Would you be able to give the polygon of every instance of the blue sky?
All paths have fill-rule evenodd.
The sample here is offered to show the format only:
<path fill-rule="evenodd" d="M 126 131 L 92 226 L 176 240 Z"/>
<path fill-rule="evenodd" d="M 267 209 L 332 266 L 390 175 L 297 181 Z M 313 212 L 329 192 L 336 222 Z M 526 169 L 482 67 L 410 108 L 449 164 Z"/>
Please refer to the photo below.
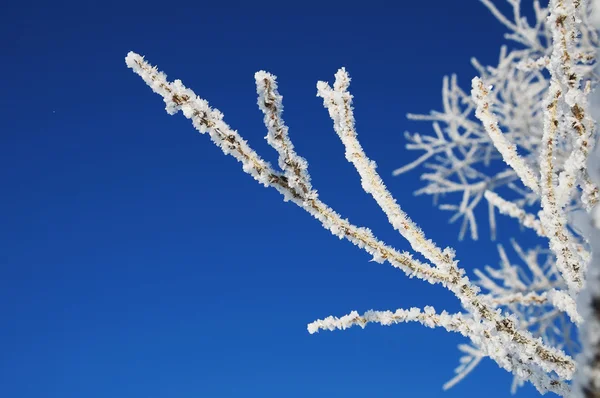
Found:
<path fill-rule="evenodd" d="M 0 244 L 0 397 L 121 398 L 388 396 L 447 397 L 508 397 L 511 377 L 487 360 L 466 380 L 446 393 L 440 389 L 459 361 L 456 346 L 463 338 L 416 325 L 379 326 L 309 336 L 305 325 L 317 318 L 366 310 L 432 305 L 438 309 L 459 310 L 458 302 L 443 289 L 412 280 L 390 266 L 373 263 L 359 249 L 330 235 L 303 211 L 253 181 L 180 116 L 167 116 L 160 100 L 125 66 L 124 57 L 131 50 L 141 53 L 173 78 L 178 78 L 225 113 L 226 119 L 265 157 L 275 162 L 275 153 L 262 138 L 266 134 L 256 102 L 253 73 L 262 68 L 277 75 L 285 107 L 284 116 L 298 151 L 308 159 L 313 180 L 323 200 L 355 223 L 373 228 L 377 235 L 401 249 L 408 249 L 361 186 L 316 92 L 316 80 L 332 81 L 335 70 L 344 65 L 353 77 L 357 124 L 361 141 L 400 204 L 439 245 L 454 245 L 465 269 L 496 263 L 496 250 L 484 231 L 482 241 L 456 244 L 458 229 L 426 198 L 411 195 L 420 185 L 417 173 L 392 178 L 391 171 L 417 156 L 404 149 L 404 130 L 429 132 L 430 125 L 407 121 L 406 112 L 424 113 L 441 106 L 442 76 L 455 72 L 466 89 L 475 73 L 468 61 L 474 54 L 485 63 L 495 62 L 504 30 L 477 0 L 378 3 L 316 2 L 243 3 L 183 2 L 13 2 L 4 6 L 0 21 L 3 84 L 0 102 L 0 178 L 2 182 Z M 508 222 L 501 236 L 520 233 Z M 535 396 L 532 388 L 526 386 L 518 395 Z"/>

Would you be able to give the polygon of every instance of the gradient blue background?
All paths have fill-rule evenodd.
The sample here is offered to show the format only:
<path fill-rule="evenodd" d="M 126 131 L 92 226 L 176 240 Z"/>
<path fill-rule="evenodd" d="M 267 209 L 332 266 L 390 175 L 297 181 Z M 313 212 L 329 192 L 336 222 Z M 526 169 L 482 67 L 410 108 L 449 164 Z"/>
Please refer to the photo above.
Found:
<path fill-rule="evenodd" d="M 462 265 L 469 270 L 498 261 L 484 221 L 479 242 L 457 243 L 458 225 L 447 225 L 448 214 L 432 207 L 430 199 L 411 195 L 420 185 L 418 173 L 392 178 L 391 171 L 418 156 L 404 149 L 404 130 L 430 132 L 429 124 L 407 121 L 406 112 L 424 113 L 441 107 L 442 75 L 455 72 L 466 89 L 475 73 L 468 60 L 475 55 L 485 64 L 494 64 L 505 31 L 477 0 L 403 2 L 250 2 L 246 3 L 188 2 L 14 2 L 4 4 L 0 15 L 1 59 L 0 136 L 0 396 L 8 398 L 335 397 L 504 397 L 509 395 L 511 376 L 487 359 L 467 380 L 445 393 L 440 389 L 458 363 L 457 344 L 465 341 L 462 337 L 412 324 L 308 335 L 305 324 L 317 318 L 366 310 L 430 305 L 455 312 L 460 309 L 456 299 L 442 289 L 409 279 L 392 267 L 369 262 L 369 257 L 349 243 L 333 237 L 302 210 L 282 200 L 277 192 L 259 186 L 179 115 L 173 118 L 164 113 L 162 100 L 125 66 L 124 57 L 131 50 L 141 53 L 173 78 L 179 78 L 226 114 L 226 119 L 265 157 L 275 162 L 276 155 L 263 139 L 265 132 L 256 102 L 253 73 L 261 68 L 278 75 L 285 106 L 285 118 L 298 151 L 309 160 L 314 183 L 324 200 L 355 223 L 373 228 L 376 234 L 401 249 L 409 249 L 361 186 L 315 90 L 317 80 L 330 80 L 341 65 L 351 72 L 360 139 L 404 209 L 440 245 L 455 245 Z M 520 233 L 512 222 L 499 222 L 501 237 Z M 519 396 L 537 396 L 529 386 Z"/>

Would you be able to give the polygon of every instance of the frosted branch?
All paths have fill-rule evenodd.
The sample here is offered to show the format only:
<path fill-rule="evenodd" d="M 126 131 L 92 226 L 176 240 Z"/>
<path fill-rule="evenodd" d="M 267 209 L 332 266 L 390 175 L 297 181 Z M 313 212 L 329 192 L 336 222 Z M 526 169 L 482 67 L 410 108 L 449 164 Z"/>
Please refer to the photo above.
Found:
<path fill-rule="evenodd" d="M 292 188 L 299 188 L 305 194 L 309 194 L 316 195 L 312 188 L 308 171 L 308 165 L 305 159 L 301 157 L 295 152 L 294 147 L 288 135 L 288 128 L 285 124 L 282 118 L 283 107 L 282 98 L 277 89 L 276 76 L 263 71 L 259 71 L 255 75 L 258 97 L 258 104 L 260 109 L 264 114 L 264 123 L 268 130 L 267 141 L 279 154 L 279 159 L 278 163 L 287 178 Z"/>
<path fill-rule="evenodd" d="M 506 37 L 523 45 L 517 49 L 501 48 L 497 66 L 485 66 L 473 59 L 472 63 L 481 77 L 473 79 L 470 94 L 460 88 L 455 75 L 444 78 L 442 89 L 442 110 L 408 117 L 432 122 L 432 134 L 406 133 L 407 149 L 421 152 L 416 158 L 394 172 L 394 176 L 422 166 L 427 171 L 421 175 L 425 185 L 416 194 L 431 194 L 440 208 L 451 212 L 450 222 L 460 221 L 460 238 L 470 231 L 471 238 L 478 239 L 477 206 L 486 198 L 491 231 L 495 234 L 495 208 L 549 240 L 549 247 L 524 248 L 514 240 L 512 255 L 498 244 L 499 265 L 474 271 L 479 280 L 471 282 L 455 258 L 454 249 L 438 247 L 401 209 L 357 139 L 349 75 L 343 67 L 336 73 L 333 87 L 319 81 L 318 92 L 333 121 L 334 129 L 344 145 L 346 157 L 358 171 L 363 189 L 372 196 L 393 226 L 431 265 L 414 259 L 410 253 L 398 251 L 374 236 L 370 229 L 353 225 L 323 202 L 312 185 L 307 161 L 296 153 L 283 117 L 283 104 L 276 77 L 265 71 L 255 73 L 258 102 L 267 130 L 266 142 L 278 152 L 278 163 L 274 167 L 257 154 L 239 134 L 224 122 L 222 114 L 176 79 L 173 83 L 136 53 L 130 53 L 125 61 L 165 102 L 168 114 L 182 113 L 221 150 L 241 162 L 242 169 L 262 185 L 273 188 L 314 217 L 330 232 L 355 244 L 381 263 L 387 262 L 411 276 L 445 287 L 459 299 L 465 314 L 436 313 L 433 308 L 387 311 L 354 312 L 340 318 L 330 317 L 310 323 L 308 331 L 343 329 L 373 322 L 386 325 L 412 321 L 457 332 L 471 340 L 454 378 L 444 386 L 452 386 L 474 369 L 486 355 L 514 375 L 514 386 L 528 380 L 540 391 L 568 395 L 576 364 L 569 354 L 577 351 L 574 329 L 586 319 L 586 344 L 594 349 L 600 346 L 594 298 L 597 292 L 590 288 L 583 309 L 578 312 L 574 302 L 584 282 L 589 245 L 595 248 L 594 228 L 572 220 L 597 202 L 600 167 L 587 167 L 586 161 L 600 163 L 600 156 L 590 156 L 596 130 L 586 96 L 593 92 L 593 50 L 598 34 L 588 27 L 585 2 L 577 0 L 552 0 L 549 8 L 542 8 L 537 0 L 533 0 L 534 19 L 521 16 L 521 0 L 507 0 L 513 14 L 500 12 L 491 0 L 481 1 L 510 31 Z M 577 385 L 592 389 L 600 385 L 594 374 L 600 367 L 594 356 L 586 354 L 580 362 Z M 541 205 L 539 219 L 523 209 Z M 457 202 L 437 202 L 447 196 L 456 196 Z M 550 80 L 543 69 L 550 70 Z M 510 259 L 516 255 L 520 264 Z"/>
<path fill-rule="evenodd" d="M 578 309 L 584 320 L 581 330 L 582 351 L 577 358 L 577 371 L 573 385 L 573 398 L 600 397 L 600 222 L 600 205 L 596 203 L 581 229 L 585 231 L 586 237 L 592 248 L 592 257 L 587 270 L 585 286 L 578 299 Z M 596 186 L 600 185 L 600 175 L 598 165 L 600 161 L 600 147 L 597 142 L 594 151 L 588 159 L 587 167 L 590 172 L 589 177 Z M 590 18 L 596 29 L 600 28 L 600 0 L 593 0 L 592 5 L 592 14 Z M 597 121 L 600 117 L 600 93 L 597 89 L 593 96 L 594 106 L 592 110 Z M 600 65 L 596 65 L 595 69 L 596 73 L 600 73 Z M 596 49 L 598 58 L 600 56 L 600 49 Z"/>
<path fill-rule="evenodd" d="M 448 279 L 446 274 L 414 259 L 407 253 L 401 253 L 386 245 L 375 237 L 369 229 L 354 226 L 313 195 L 305 195 L 303 191 L 290 186 L 286 177 L 276 171 L 254 151 L 248 145 L 243 139 L 222 120 L 223 116 L 221 112 L 210 107 L 206 101 L 196 96 L 193 91 L 188 89 L 178 80 L 171 83 L 166 80 L 166 75 L 150 65 L 140 55 L 130 52 L 126 59 L 127 65 L 135 71 L 155 92 L 163 97 L 168 114 L 175 114 L 180 109 L 186 117 L 192 120 L 194 126 L 200 133 L 208 133 L 212 141 L 226 154 L 232 156 L 242 163 L 243 170 L 264 186 L 273 187 L 283 195 L 285 199 L 295 203 L 321 222 L 324 227 L 338 237 L 347 239 L 370 254 L 379 262 L 387 261 L 395 267 L 401 269 L 408 275 L 424 279 L 432 283 L 445 283 Z"/>
<path fill-rule="evenodd" d="M 495 360 L 500 366 L 513 371 L 520 377 L 530 380 L 542 392 L 550 391 L 565 396 L 569 390 L 569 386 L 556 378 L 548 375 L 535 365 L 526 365 L 521 358 L 514 358 L 510 353 L 510 346 L 516 343 L 504 339 L 490 330 L 486 330 L 485 325 L 478 322 L 469 317 L 462 314 L 449 314 L 445 312 L 437 314 L 432 307 L 425 307 L 423 311 L 415 307 L 408 310 L 399 309 L 394 312 L 390 311 L 368 311 L 361 316 L 355 311 L 339 318 L 331 316 L 321 320 L 316 320 L 308 325 L 308 331 L 312 334 L 322 330 L 344 330 L 354 326 L 359 326 L 363 328 L 369 323 L 377 323 L 387 326 L 407 322 L 418 322 L 427 327 L 432 328 L 440 327 L 452 332 L 456 332 L 471 339 L 474 343 L 481 347 L 483 354 Z"/>
<path fill-rule="evenodd" d="M 547 96 L 544 120 L 544 135 L 542 140 L 547 144 L 542 147 L 540 155 L 540 168 L 542 179 L 541 199 L 542 203 L 541 221 L 550 241 L 550 247 L 557 257 L 556 266 L 573 292 L 578 292 L 582 284 L 580 276 L 581 270 L 581 265 L 576 257 L 573 243 L 569 240 L 566 234 L 566 218 L 563 211 L 557 205 L 555 190 L 555 177 L 553 153 L 556 144 L 557 128 L 559 124 L 557 112 L 559 100 L 562 95 L 557 83 L 553 79 Z"/>
<path fill-rule="evenodd" d="M 444 312 L 438 315 L 432 307 L 425 307 L 423 311 L 414 307 L 408 310 L 399 309 L 394 312 L 390 311 L 367 311 L 361 316 L 355 311 L 339 318 L 330 316 L 322 320 L 316 320 L 308 325 L 308 331 L 312 334 L 322 330 L 344 330 L 354 326 L 359 326 L 363 328 L 369 323 L 378 323 L 384 326 L 408 322 L 418 322 L 430 328 L 441 327 L 449 331 L 458 332 L 466 336 L 470 335 L 477 328 L 472 319 L 465 318 L 462 314 L 455 314 L 451 315 Z"/>
<path fill-rule="evenodd" d="M 546 235 L 539 220 L 533 215 L 526 212 L 522 209 L 518 207 L 515 203 L 505 200 L 495 193 L 491 191 L 485 191 L 485 198 L 495 207 L 499 210 L 501 214 L 507 215 L 520 221 L 520 224 L 535 231 L 540 236 L 545 237 Z"/>
<path fill-rule="evenodd" d="M 389 192 L 377 172 L 375 163 L 367 157 L 357 139 L 352 104 L 352 96 L 348 91 L 350 78 L 344 67 L 335 74 L 335 81 L 333 90 L 326 82 L 318 82 L 318 96 L 323 98 L 324 104 L 334 122 L 334 129 L 344 144 L 346 159 L 354 165 L 360 176 L 363 189 L 372 196 L 387 216 L 392 226 L 408 240 L 414 250 L 420 253 L 442 270 L 449 272 L 451 269 L 458 273 L 457 264 L 453 261 L 455 252 L 448 248 L 442 250 L 430 240 L 426 238 L 423 232 L 403 211 Z"/>
<path fill-rule="evenodd" d="M 538 178 L 531 169 L 518 154 L 515 145 L 509 142 L 500 130 L 496 116 L 490 111 L 489 94 L 489 89 L 485 87 L 481 79 L 476 77 L 472 81 L 472 97 L 477 105 L 476 117 L 480 119 L 496 148 L 501 154 L 504 160 L 515 172 L 526 186 L 536 193 L 539 192 Z"/>

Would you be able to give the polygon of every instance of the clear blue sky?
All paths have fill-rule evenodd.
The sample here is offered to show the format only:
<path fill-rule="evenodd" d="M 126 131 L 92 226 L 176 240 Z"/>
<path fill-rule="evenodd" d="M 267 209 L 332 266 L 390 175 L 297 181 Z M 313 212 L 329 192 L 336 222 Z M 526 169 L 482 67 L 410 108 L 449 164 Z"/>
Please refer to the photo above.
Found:
<path fill-rule="evenodd" d="M 445 394 L 441 388 L 459 361 L 456 346 L 463 338 L 412 324 L 309 335 L 305 325 L 312 320 L 351 311 L 433 305 L 438 309 L 459 310 L 458 302 L 441 288 L 410 280 L 389 266 L 372 263 L 364 252 L 324 231 L 315 220 L 241 172 L 239 164 L 212 146 L 206 136 L 200 136 L 182 116 L 167 116 L 160 98 L 126 67 L 123 59 L 130 49 L 142 54 L 173 78 L 179 78 L 226 114 L 226 119 L 264 156 L 274 162 L 276 153 L 263 141 L 262 113 L 257 109 L 253 73 L 261 68 L 278 75 L 288 125 L 298 151 L 309 160 L 314 183 L 324 200 L 355 223 L 373 228 L 375 233 L 400 249 L 409 249 L 361 187 L 316 93 L 316 80 L 330 80 L 341 65 L 351 72 L 360 139 L 369 155 L 378 162 L 382 176 L 407 212 L 441 245 L 455 245 L 462 264 L 469 270 L 496 262 L 495 248 L 482 227 L 482 241 L 456 244 L 458 229 L 446 223 L 448 214 L 432 207 L 430 199 L 411 195 L 420 185 L 417 174 L 392 178 L 391 171 L 417 156 L 404 150 L 404 130 L 428 132 L 431 126 L 407 121 L 405 114 L 440 109 L 442 75 L 455 72 L 466 89 L 475 73 L 468 61 L 475 54 L 486 64 L 496 61 L 504 30 L 478 1 L 314 2 L 253 2 L 246 4 L 211 2 L 41 2 L 35 0 L 3 4 L 0 19 L 2 90 L 0 102 L 0 217 L 0 397 L 14 398 L 366 397 L 481 397 L 508 397 L 511 377 L 488 360 L 466 380 Z M 508 222 L 500 234 L 520 233 Z M 519 396 L 536 396 L 529 386 Z"/>

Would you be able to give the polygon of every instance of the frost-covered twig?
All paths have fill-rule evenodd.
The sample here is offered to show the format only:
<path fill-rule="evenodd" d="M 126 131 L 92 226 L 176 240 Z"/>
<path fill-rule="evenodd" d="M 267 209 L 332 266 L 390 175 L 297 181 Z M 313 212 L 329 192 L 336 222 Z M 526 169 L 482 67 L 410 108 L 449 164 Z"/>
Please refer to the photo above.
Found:
<path fill-rule="evenodd" d="M 387 326 L 394 324 L 408 322 L 418 322 L 427 327 L 433 328 L 440 327 L 452 332 L 456 332 L 471 339 L 473 343 L 481 347 L 482 354 L 493 359 L 501 366 L 507 366 L 513 368 L 516 374 L 525 379 L 529 379 L 541 391 L 550 391 L 565 396 L 569 391 L 569 386 L 555 377 L 547 374 L 537 367 L 531 367 L 524 364 L 521 359 L 512 358 L 509 347 L 513 342 L 508 342 L 471 317 L 463 314 L 449 314 L 444 311 L 440 314 L 436 313 L 433 307 L 427 306 L 422 311 L 416 307 L 408 310 L 399 309 L 394 312 L 390 311 L 368 311 L 361 316 L 355 311 L 339 318 L 331 316 L 321 320 L 316 320 L 308 325 L 308 330 L 311 334 L 323 330 L 347 329 L 353 326 L 359 326 L 363 328 L 369 323 L 377 323 Z"/>
<path fill-rule="evenodd" d="M 316 197 L 316 192 L 313 191 L 310 181 L 310 176 L 307 170 L 308 165 L 305 159 L 301 157 L 295 152 L 294 147 L 288 135 L 288 128 L 285 124 L 282 118 L 283 107 L 282 98 L 277 89 L 276 77 L 264 71 L 259 71 L 255 75 L 258 97 L 258 103 L 259 107 L 264 114 L 264 122 L 268 131 L 267 140 L 270 145 L 278 151 L 279 157 L 278 163 L 287 178 L 291 188 L 297 188 L 307 195 Z"/>
<path fill-rule="evenodd" d="M 352 95 L 348 92 L 350 77 L 343 67 L 336 73 L 334 87 L 332 88 L 325 82 L 317 83 L 318 95 L 324 100 L 324 104 L 334 122 L 334 129 L 344 144 L 346 151 L 346 159 L 354 165 L 360 176 L 363 189 L 372 196 L 387 216 L 392 226 L 408 240 L 412 248 L 424 256 L 441 270 L 458 273 L 454 256 L 454 251 L 448 248 L 442 250 L 433 242 L 425 237 L 423 232 L 406 214 L 400 207 L 387 189 L 376 170 L 376 164 L 367 157 L 358 141 L 355 126 L 352 105 Z"/>
<path fill-rule="evenodd" d="M 318 94 L 327 108 L 346 151 L 346 158 L 356 167 L 364 190 L 371 194 L 392 225 L 431 266 L 393 248 L 376 238 L 368 228 L 355 226 L 321 201 L 312 184 L 307 161 L 296 153 L 282 116 L 283 106 L 275 76 L 261 70 L 255 76 L 259 109 L 263 112 L 268 144 L 278 152 L 278 169 L 262 159 L 239 134 L 223 121 L 223 115 L 177 80 L 171 82 L 136 53 L 130 53 L 125 61 L 165 101 L 168 114 L 181 111 L 201 133 L 206 133 L 221 150 L 241 162 L 243 170 L 265 186 L 272 187 L 318 220 L 328 231 L 359 246 L 378 262 L 387 262 L 407 274 L 448 289 L 459 301 L 465 312 L 452 315 L 429 308 L 391 311 L 370 311 L 361 316 L 355 312 L 340 318 L 330 317 L 309 324 L 309 331 L 340 329 L 375 322 L 385 325 L 414 321 L 460 333 L 471 341 L 458 347 L 464 355 L 453 379 L 444 386 L 449 388 L 470 373 L 485 356 L 514 375 L 513 388 L 528 380 L 542 393 L 550 391 L 563 396 L 570 395 L 570 380 L 577 370 L 574 394 L 578 397 L 600 396 L 600 281 L 597 260 L 600 245 L 598 193 L 600 178 L 600 148 L 592 154 L 596 131 L 594 120 L 600 116 L 586 98 L 596 89 L 598 73 L 593 73 L 598 36 L 591 24 L 586 0 L 551 0 L 549 7 L 541 7 L 539 0 L 533 0 L 533 19 L 522 16 L 521 0 L 506 0 L 512 12 L 505 13 L 491 0 L 480 0 L 509 31 L 505 38 L 519 44 L 517 48 L 502 47 L 497 66 L 484 66 L 473 58 L 472 63 L 480 76 L 472 80 L 471 96 L 460 88 L 456 75 L 443 79 L 442 110 L 425 115 L 409 115 L 410 119 L 432 121 L 433 134 L 406 133 L 407 149 L 422 152 L 416 159 L 394 171 L 394 175 L 425 167 L 421 178 L 426 184 L 415 193 L 432 196 L 441 209 L 452 212 L 450 221 L 462 220 L 459 237 L 470 231 L 471 238 L 478 239 L 477 206 L 486 198 L 490 228 L 496 235 L 496 209 L 538 233 L 536 239 L 548 242 L 545 248 L 527 240 L 511 240 L 512 252 L 498 243 L 499 266 L 473 270 L 478 280 L 472 281 L 458 264 L 454 250 L 438 246 L 402 211 L 358 141 L 349 87 L 350 77 L 343 67 L 336 73 L 334 85 L 318 82 Z M 581 334 L 585 352 L 578 357 L 578 369 L 570 355 L 579 351 L 578 338 Z M 590 269 L 586 276 L 591 247 L 593 254 Z M 446 200 L 458 196 L 457 204 Z"/>
<path fill-rule="evenodd" d="M 574 379 L 573 398 L 581 398 L 600 397 L 600 204 L 596 203 L 588 217 L 581 221 L 580 228 L 591 245 L 592 251 L 592 257 L 587 270 L 585 286 L 578 299 L 578 310 L 584 320 L 581 330 L 582 350 L 577 357 L 577 372 Z M 596 145 L 589 157 L 586 166 L 591 180 L 596 186 L 600 186 L 600 142 L 596 139 Z M 592 96 L 593 106 L 590 111 L 597 123 L 600 118 L 600 92 L 596 91 Z M 600 0 L 593 0 L 591 20 L 595 27 L 600 29 Z M 596 73 L 600 73 L 600 65 L 595 65 Z M 600 57 L 600 49 L 597 49 L 597 56 Z"/>
<path fill-rule="evenodd" d="M 140 75 L 151 88 L 164 99 L 168 114 L 174 114 L 181 110 L 186 117 L 192 120 L 194 126 L 200 133 L 208 133 L 212 141 L 226 154 L 232 156 L 242 163 L 243 170 L 264 186 L 271 186 L 281 193 L 286 200 L 291 200 L 321 222 L 324 227 L 340 238 L 345 238 L 362 248 L 381 262 L 386 260 L 409 275 L 425 279 L 433 283 L 443 283 L 448 279 L 446 274 L 413 258 L 407 253 L 399 252 L 375 238 L 369 229 L 355 226 L 335 212 L 314 195 L 306 195 L 302 189 L 293 188 L 289 183 L 287 177 L 276 171 L 254 151 L 250 148 L 245 140 L 222 120 L 223 116 L 221 112 L 209 106 L 208 102 L 198 97 L 192 90 L 188 89 L 177 79 L 173 83 L 166 81 L 166 75 L 147 63 L 140 55 L 130 52 L 126 59 L 127 65 Z"/>
<path fill-rule="evenodd" d="M 355 227 L 319 200 L 315 192 L 305 192 L 300 185 L 292 187 L 287 176 L 276 171 L 256 154 L 238 134 L 222 121 L 222 113 L 209 107 L 208 103 L 178 81 L 171 83 L 166 80 L 166 76 L 147 63 L 141 56 L 130 52 L 126 63 L 147 82 L 154 91 L 163 96 L 169 113 L 173 114 L 180 110 L 189 118 L 200 132 L 209 134 L 214 143 L 225 153 L 233 156 L 243 164 L 243 169 L 263 185 L 275 187 L 287 199 L 299 205 L 320 221 L 328 229 L 338 236 L 346 238 L 364 249 L 380 261 L 386 260 L 411 276 L 416 276 L 435 284 L 442 284 L 457 296 L 466 310 L 473 314 L 490 335 L 496 336 L 491 345 L 484 343 L 493 359 L 502 367 L 517 374 L 521 378 L 530 380 L 541 390 L 559 391 L 558 383 L 550 382 L 546 373 L 553 372 L 567 380 L 574 370 L 572 359 L 561 350 L 548 346 L 534 338 L 528 331 L 520 329 L 514 321 L 498 313 L 479 296 L 477 289 L 456 265 L 447 269 L 434 268 L 413 259 L 407 254 L 399 253 L 376 239 L 368 229 Z M 260 104 L 273 102 L 273 106 L 263 106 L 268 128 L 273 130 L 267 138 L 283 157 L 283 170 L 289 165 L 284 160 L 296 156 L 290 143 L 285 143 L 287 132 L 282 126 L 279 102 L 273 81 L 266 77 L 272 84 L 258 85 Z M 501 346 L 504 354 L 500 356 L 490 353 L 497 353 Z M 308 181 L 308 177 L 299 177 L 300 181 Z M 265 75 L 259 75 L 259 80 L 265 80 Z M 298 176 L 297 172 L 291 171 L 293 175 Z"/>
<path fill-rule="evenodd" d="M 396 170 L 394 174 L 416 169 L 420 166 L 427 168 L 426 186 L 415 193 L 433 195 L 436 205 L 455 212 L 453 219 L 462 216 L 465 220 L 461 226 L 460 237 L 465 235 L 464 230 L 478 228 L 474 211 L 483 190 L 493 191 L 505 196 L 518 195 L 518 206 L 531 205 L 539 201 L 539 196 L 515 183 L 514 171 L 504 179 L 492 179 L 492 167 L 504 158 L 496 148 L 495 137 L 504 138 L 505 144 L 501 148 L 516 148 L 512 153 L 519 153 L 523 163 L 535 176 L 539 175 L 539 154 L 543 144 L 542 104 L 550 82 L 544 69 L 551 67 L 552 43 L 556 25 L 548 22 L 549 8 L 541 6 L 538 0 L 533 1 L 533 15 L 522 16 L 521 0 L 507 0 L 513 13 L 502 13 L 495 4 L 503 0 L 481 2 L 512 32 L 505 37 L 521 44 L 516 48 L 502 47 L 497 66 L 483 66 L 475 59 L 471 60 L 483 82 L 494 87 L 486 97 L 489 114 L 502 134 L 486 134 L 487 124 L 478 123 L 475 117 L 477 106 L 473 99 L 460 88 L 455 75 L 444 79 L 442 91 L 442 111 L 433 111 L 428 115 L 407 115 L 414 120 L 432 121 L 433 134 L 407 134 L 407 149 L 424 152 L 417 159 Z M 584 126 L 588 135 L 581 139 L 573 137 L 563 140 L 562 131 L 560 145 L 554 148 L 555 171 L 562 174 L 563 184 L 558 191 L 557 206 L 567 206 L 570 211 L 578 207 L 587 208 L 597 200 L 598 191 L 585 172 L 580 169 L 585 151 L 592 143 L 586 124 L 588 117 L 578 124 L 576 120 L 589 112 L 582 112 L 584 97 L 576 108 L 565 107 L 566 119 L 563 126 L 575 125 L 581 132 Z M 589 82 L 592 76 L 591 55 L 597 40 L 597 33 L 588 25 L 584 1 L 578 11 L 576 23 L 579 35 L 572 41 L 571 68 L 581 82 Z M 584 194 L 579 195 L 568 189 L 563 189 L 571 174 L 577 176 L 574 186 L 579 186 Z M 457 206 L 450 204 L 453 194 L 461 204 Z M 480 234 L 471 230 L 471 236 L 476 239 Z M 572 174 L 564 170 L 575 170 Z M 490 224 L 494 222 L 490 213 Z"/>
<path fill-rule="evenodd" d="M 322 320 L 317 320 L 307 325 L 309 333 L 313 334 L 321 330 L 328 330 L 332 331 L 336 329 L 344 330 L 353 326 L 359 326 L 363 328 L 369 323 L 378 323 L 385 326 L 401 323 L 410 322 L 418 322 L 428 327 L 441 327 L 447 330 L 460 333 L 467 336 L 474 333 L 474 330 L 478 328 L 475 324 L 473 320 L 461 314 L 449 314 L 445 312 L 437 314 L 432 306 L 426 306 L 422 311 L 418 308 L 414 307 L 408 310 L 398 309 L 394 312 L 390 311 L 367 311 L 361 317 L 356 310 L 339 318 L 330 316 Z"/>
<path fill-rule="evenodd" d="M 582 317 L 573 304 L 583 284 L 589 258 L 590 239 L 581 234 L 580 213 L 588 211 L 598 200 L 598 189 L 586 160 L 595 141 L 595 128 L 587 97 L 594 89 L 599 74 L 592 71 L 599 36 L 590 22 L 588 2 L 577 0 L 551 0 L 548 7 L 543 7 L 538 0 L 533 0 L 533 15 L 523 16 L 521 0 L 506 0 L 513 13 L 505 12 L 492 0 L 480 0 L 509 31 L 505 38 L 519 43 L 519 47 L 502 46 L 497 66 L 483 66 L 476 59 L 472 61 L 480 77 L 473 80 L 472 96 L 468 95 L 458 86 L 456 76 L 444 79 L 442 94 L 442 111 L 433 111 L 428 115 L 408 115 L 411 119 L 432 121 L 432 135 L 407 134 L 407 149 L 422 151 L 421 155 L 394 174 L 425 167 L 427 172 L 422 176 L 427 185 L 415 193 L 432 195 L 441 209 L 455 212 L 450 221 L 463 217 L 459 238 L 470 228 L 472 237 L 477 239 L 475 209 L 483 195 L 488 200 L 490 229 L 493 237 L 497 238 L 494 208 L 515 219 L 523 226 L 533 229 L 540 238 L 548 240 L 551 251 L 525 250 L 513 240 L 513 247 L 525 266 L 512 264 L 500 245 L 501 267 L 474 271 L 490 302 L 519 317 L 519 323 L 550 344 L 576 350 L 578 335 L 570 330 L 581 324 Z M 506 162 L 512 168 L 502 179 L 492 178 L 500 161 Z M 448 203 L 454 193 L 459 204 Z M 471 355 L 468 364 L 477 363 L 475 355 Z"/>
<path fill-rule="evenodd" d="M 539 193 L 539 187 L 538 178 L 531 169 L 517 153 L 515 145 L 509 142 L 499 128 L 496 116 L 490 111 L 489 94 L 490 88 L 485 88 L 483 81 L 477 77 L 472 80 L 472 97 L 477 106 L 476 115 L 481 121 L 496 148 L 502 156 L 504 161 L 509 165 L 520 178 L 524 185 L 529 188 L 535 193 Z"/>
<path fill-rule="evenodd" d="M 557 202 L 555 189 L 554 150 L 556 144 L 558 123 L 557 111 L 561 94 L 560 90 L 555 83 L 551 83 L 546 104 L 546 109 L 544 120 L 544 132 L 543 141 L 547 144 L 542 147 L 540 155 L 540 167 L 542 179 L 541 190 L 541 199 L 542 203 L 541 222 L 550 240 L 550 246 L 557 257 L 556 265 L 569 285 L 570 289 L 576 292 L 581 288 L 581 282 L 580 273 L 581 265 L 575 255 L 570 242 L 565 232 L 566 228 L 566 217 Z"/>
<path fill-rule="evenodd" d="M 584 190 L 583 200 L 587 206 L 596 199 L 590 199 L 590 195 L 595 196 L 594 189 L 584 177 L 585 165 L 589 153 L 589 149 L 592 145 L 593 122 L 587 115 L 587 98 L 581 86 L 581 76 L 575 68 L 575 42 L 580 35 L 581 18 L 583 17 L 581 0 L 552 0 L 550 5 L 551 9 L 548 23 L 554 25 L 553 34 L 553 50 L 548 67 L 551 75 L 551 84 L 556 85 L 565 104 L 557 109 L 560 114 L 556 120 L 564 123 L 569 133 L 573 132 L 571 139 L 574 143 L 572 151 L 565 162 L 564 169 L 559 176 L 559 184 L 557 189 L 559 197 L 559 205 L 565 203 L 571 196 L 578 176 Z M 570 109 L 570 115 L 566 114 L 566 109 Z"/>
<path fill-rule="evenodd" d="M 466 354 L 460 358 L 460 364 L 455 370 L 456 375 L 450 380 L 443 385 L 443 389 L 446 390 L 451 388 L 461 381 L 469 374 L 473 371 L 485 356 L 481 351 L 467 344 L 460 344 L 458 348 L 461 351 Z"/>
<path fill-rule="evenodd" d="M 540 237 L 545 237 L 546 235 L 540 222 L 535 216 L 526 212 L 515 204 L 504 199 L 492 191 L 485 191 L 485 198 L 495 207 L 499 210 L 501 214 L 505 214 L 518 220 L 520 224 L 535 231 Z"/>

